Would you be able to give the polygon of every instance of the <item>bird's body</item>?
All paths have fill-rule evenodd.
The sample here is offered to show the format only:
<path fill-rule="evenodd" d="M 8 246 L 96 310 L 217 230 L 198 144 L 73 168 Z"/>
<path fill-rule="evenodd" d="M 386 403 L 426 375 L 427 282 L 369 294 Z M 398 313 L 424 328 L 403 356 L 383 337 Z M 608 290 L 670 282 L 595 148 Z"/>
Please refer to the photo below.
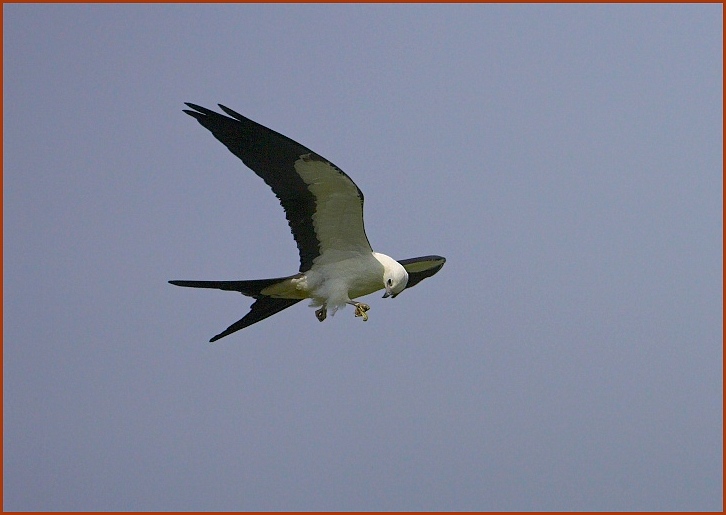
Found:
<path fill-rule="evenodd" d="M 317 307 L 326 305 L 333 313 L 351 300 L 383 289 L 384 266 L 376 257 L 374 252 L 358 256 L 351 256 L 344 260 L 322 264 L 261 290 L 261 294 L 277 298 L 300 299 L 311 299 L 311 306 Z M 335 281 L 326 280 L 330 277 L 335 277 Z"/>
<path fill-rule="evenodd" d="M 220 105 L 226 116 L 193 104 L 186 104 L 193 109 L 184 111 L 195 118 L 269 185 L 283 206 L 300 254 L 300 269 L 296 275 L 271 279 L 244 281 L 198 281 L 176 280 L 169 282 L 181 286 L 237 291 L 256 299 L 247 315 L 211 340 L 216 340 L 268 317 L 304 299 L 311 299 L 311 306 L 317 307 L 316 316 L 321 321 L 347 304 L 355 305 L 355 315 L 367 320 L 368 305 L 352 300 L 383 289 L 387 290 L 384 297 L 394 297 L 405 289 L 438 272 L 445 262 L 441 256 L 428 256 L 398 261 L 388 256 L 373 251 L 365 233 L 363 221 L 363 194 L 348 176 L 333 164 L 298 143 Z"/>

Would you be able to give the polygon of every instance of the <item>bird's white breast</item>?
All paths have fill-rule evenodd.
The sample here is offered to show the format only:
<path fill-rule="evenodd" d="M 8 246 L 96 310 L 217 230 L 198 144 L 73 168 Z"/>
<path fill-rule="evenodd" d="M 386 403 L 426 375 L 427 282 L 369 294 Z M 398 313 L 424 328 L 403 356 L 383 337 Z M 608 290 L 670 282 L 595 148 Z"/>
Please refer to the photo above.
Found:
<path fill-rule="evenodd" d="M 306 285 L 314 305 L 321 305 L 326 304 L 328 308 L 334 310 L 345 305 L 347 301 L 382 289 L 384 268 L 382 264 L 371 253 L 316 265 L 306 273 Z"/>

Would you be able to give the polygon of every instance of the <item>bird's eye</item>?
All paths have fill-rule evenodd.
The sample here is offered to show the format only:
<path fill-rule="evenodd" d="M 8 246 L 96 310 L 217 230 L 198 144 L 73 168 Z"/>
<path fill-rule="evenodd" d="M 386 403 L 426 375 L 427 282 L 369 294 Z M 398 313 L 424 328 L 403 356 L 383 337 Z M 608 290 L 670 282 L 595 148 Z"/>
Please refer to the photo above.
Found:
<path fill-rule="evenodd" d="M 392 280 L 389 278 L 387 281 L 388 286 L 392 286 Z"/>

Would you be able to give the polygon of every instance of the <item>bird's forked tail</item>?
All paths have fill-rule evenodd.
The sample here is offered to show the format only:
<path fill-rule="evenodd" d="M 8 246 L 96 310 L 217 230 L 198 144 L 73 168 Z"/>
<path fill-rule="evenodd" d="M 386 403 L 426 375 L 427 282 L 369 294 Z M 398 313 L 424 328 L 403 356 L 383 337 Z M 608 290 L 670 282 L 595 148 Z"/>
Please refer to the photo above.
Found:
<path fill-rule="evenodd" d="M 302 298 L 278 298 L 269 296 L 262 293 L 264 289 L 292 279 L 294 276 L 280 278 L 236 281 L 206 281 L 184 280 L 170 280 L 169 283 L 179 286 L 198 288 L 208 288 L 239 292 L 256 299 L 249 311 L 244 317 L 230 326 L 226 330 L 210 339 L 213 342 L 273 315 L 299 302 Z"/>

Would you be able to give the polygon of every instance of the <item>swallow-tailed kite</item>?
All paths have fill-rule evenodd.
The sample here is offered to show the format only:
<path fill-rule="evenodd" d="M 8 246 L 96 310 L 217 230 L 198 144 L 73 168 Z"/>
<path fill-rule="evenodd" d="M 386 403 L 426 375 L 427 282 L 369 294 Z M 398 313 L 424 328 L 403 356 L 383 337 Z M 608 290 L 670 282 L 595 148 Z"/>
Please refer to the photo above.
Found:
<path fill-rule="evenodd" d="M 183 111 L 193 117 L 251 169 L 272 189 L 283 207 L 300 255 L 299 273 L 290 276 L 270 279 L 234 281 L 205 281 L 173 280 L 168 282 L 179 286 L 236 291 L 256 299 L 247 315 L 210 340 L 212 342 L 258 322 L 304 299 L 310 299 L 318 320 L 323 322 L 329 309 L 332 314 L 347 304 L 355 306 L 355 316 L 367 321 L 370 307 L 353 299 L 384 289 L 384 297 L 395 297 L 404 290 L 437 273 L 444 266 L 445 258 L 433 255 L 397 261 L 384 254 L 373 252 L 364 230 L 362 192 L 348 176 L 331 162 L 300 144 L 243 116 L 224 106 L 219 106 L 228 116 L 187 102 L 189 109 Z"/>

